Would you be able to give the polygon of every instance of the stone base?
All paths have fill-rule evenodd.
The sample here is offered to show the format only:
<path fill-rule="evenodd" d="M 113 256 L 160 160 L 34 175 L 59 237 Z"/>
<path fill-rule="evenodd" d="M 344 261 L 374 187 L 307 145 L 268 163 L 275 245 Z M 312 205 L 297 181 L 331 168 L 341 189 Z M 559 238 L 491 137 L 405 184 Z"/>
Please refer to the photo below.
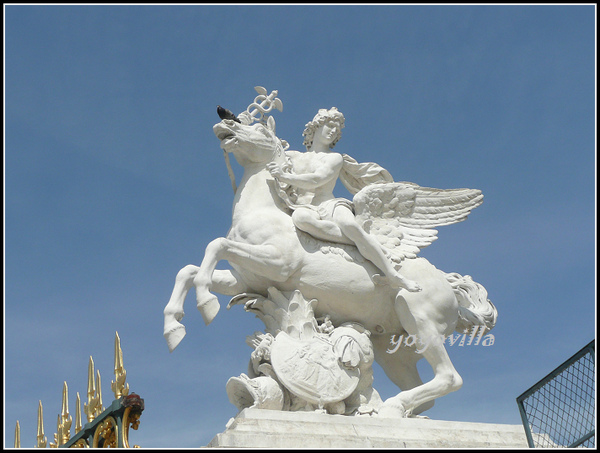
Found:
<path fill-rule="evenodd" d="M 314 412 L 291 412 L 257 409 L 245 409 L 229 421 L 225 431 L 214 437 L 207 447 L 238 448 L 383 448 L 528 448 L 523 425 L 511 425 L 447 421 L 411 418 L 401 419 L 393 419 L 365 416 L 347 416 L 323 414 Z"/>

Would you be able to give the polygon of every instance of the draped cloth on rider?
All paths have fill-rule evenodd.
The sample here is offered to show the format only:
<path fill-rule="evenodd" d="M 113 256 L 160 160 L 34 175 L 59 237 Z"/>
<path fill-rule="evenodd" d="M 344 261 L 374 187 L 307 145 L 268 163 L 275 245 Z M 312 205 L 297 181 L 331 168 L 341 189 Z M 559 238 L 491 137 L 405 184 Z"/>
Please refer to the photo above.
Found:
<path fill-rule="evenodd" d="M 375 163 L 369 162 L 359 163 L 353 158 L 346 154 L 342 154 L 343 160 L 343 166 L 339 178 L 345 186 L 353 195 L 357 193 L 363 188 L 371 184 L 382 183 L 389 183 L 394 182 L 393 178 L 387 170 Z"/>

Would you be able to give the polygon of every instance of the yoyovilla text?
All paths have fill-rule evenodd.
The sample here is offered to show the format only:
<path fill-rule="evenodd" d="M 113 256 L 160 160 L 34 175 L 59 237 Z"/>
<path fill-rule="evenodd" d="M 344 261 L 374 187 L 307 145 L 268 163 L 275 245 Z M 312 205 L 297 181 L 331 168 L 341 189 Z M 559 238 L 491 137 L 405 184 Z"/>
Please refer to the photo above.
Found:
<path fill-rule="evenodd" d="M 442 344 L 446 343 L 451 346 L 457 345 L 460 346 L 490 346 L 494 344 L 495 338 L 493 334 L 484 335 L 487 330 L 485 326 L 475 326 L 470 333 L 465 333 L 454 336 L 454 334 L 447 336 L 441 335 L 423 339 L 419 338 L 415 335 L 392 335 L 390 342 L 390 347 L 385 351 L 390 354 L 395 352 L 401 347 L 415 347 L 417 353 L 421 353 L 425 351 L 433 344 Z"/>

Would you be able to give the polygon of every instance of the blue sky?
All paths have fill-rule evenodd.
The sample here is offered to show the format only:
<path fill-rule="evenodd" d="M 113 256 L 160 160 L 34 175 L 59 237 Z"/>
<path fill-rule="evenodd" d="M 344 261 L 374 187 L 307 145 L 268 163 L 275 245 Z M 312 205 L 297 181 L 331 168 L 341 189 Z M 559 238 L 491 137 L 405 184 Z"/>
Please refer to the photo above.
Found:
<path fill-rule="evenodd" d="M 464 384 L 463 389 L 438 400 L 428 416 L 444 420 L 521 424 L 515 398 L 596 336 L 596 150 L 595 5 L 469 6 L 332 5 L 38 6 L 5 5 L 5 127 L 4 384 L 5 446 L 12 446 L 16 420 L 20 421 L 22 446 L 35 445 L 38 399 L 44 404 L 45 434 L 52 440 L 65 379 L 69 385 L 69 410 L 75 414 L 75 391 L 85 399 L 89 355 L 101 372 L 104 403 L 110 405 L 114 333 L 119 331 L 130 388 L 146 400 L 139 431 L 131 433 L 131 442 L 146 447 L 197 447 L 207 444 L 237 412 L 224 391 L 227 379 L 245 372 L 251 350 L 243 340 L 264 325 L 240 307 L 221 311 L 211 326 L 204 326 L 191 293 L 186 301 L 186 338 L 171 355 L 162 336 L 162 313 L 180 267 L 200 263 L 208 241 L 226 234 L 230 224 L 232 192 L 220 146 L 212 131 L 218 103 L 239 114 L 256 97 L 255 85 L 278 91 L 284 107 L 275 116 L 279 136 L 301 151 L 303 126 L 321 108 L 339 107 L 347 119 L 337 150 L 362 161 L 377 161 L 397 179 L 437 188 L 478 188 L 486 198 L 464 223 L 439 228 L 439 239 L 421 253 L 439 269 L 469 275 L 485 286 L 499 313 L 492 347 L 447 347 Z M 399 392 L 377 367 L 374 386 L 385 399 Z M 424 378 L 432 376 L 425 362 L 421 365 Z M 336 194 L 349 196 L 339 183 Z"/>

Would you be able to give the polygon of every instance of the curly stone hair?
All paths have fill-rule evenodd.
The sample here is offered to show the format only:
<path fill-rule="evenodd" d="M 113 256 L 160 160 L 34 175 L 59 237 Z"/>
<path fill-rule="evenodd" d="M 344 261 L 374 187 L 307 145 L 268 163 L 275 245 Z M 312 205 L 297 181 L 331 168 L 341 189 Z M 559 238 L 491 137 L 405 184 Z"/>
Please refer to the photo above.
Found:
<path fill-rule="evenodd" d="M 343 114 L 335 107 L 330 108 L 332 109 L 320 109 L 313 119 L 313 120 L 306 124 L 304 132 L 303 131 L 304 140 L 303 144 L 309 149 L 313 142 L 314 135 L 317 129 L 328 121 L 336 122 L 339 126 L 339 130 L 337 136 L 330 146 L 332 149 L 341 137 L 341 130 L 344 126 L 345 119 Z"/>

